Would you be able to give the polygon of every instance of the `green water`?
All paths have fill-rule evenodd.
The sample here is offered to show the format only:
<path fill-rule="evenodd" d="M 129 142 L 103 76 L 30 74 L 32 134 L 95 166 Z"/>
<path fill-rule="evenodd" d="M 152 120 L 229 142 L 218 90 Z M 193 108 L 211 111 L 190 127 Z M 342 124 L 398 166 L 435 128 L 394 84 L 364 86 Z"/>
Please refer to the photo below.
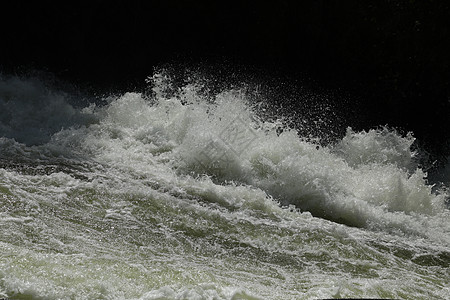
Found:
<path fill-rule="evenodd" d="M 295 132 L 287 130 L 280 135 L 270 122 L 257 123 L 247 103 L 234 94 L 218 94 L 216 104 L 206 103 L 193 89 L 172 99 L 163 98 L 149 99 L 139 94 L 127 94 L 109 99 L 109 105 L 80 109 L 69 108 L 61 95 L 48 94 L 30 83 L 21 83 L 30 89 L 25 95 L 44 94 L 58 111 L 64 111 L 75 125 L 56 132 L 40 131 L 49 140 L 34 146 L 6 137 L 0 138 L 0 297 L 12 299 L 308 299 L 346 297 L 417 299 L 446 299 L 450 293 L 450 214 L 444 204 L 445 192 L 433 192 L 424 172 L 415 166 L 410 148 L 413 138 L 384 129 L 361 132 L 349 131 L 339 144 L 322 147 L 300 139 Z M 244 151 L 233 150 L 223 134 L 235 130 L 232 126 L 238 123 L 246 129 L 239 132 L 246 142 Z M 225 151 L 229 158 L 208 161 L 205 152 L 211 140 L 216 151 Z M 26 139 L 28 135 L 15 132 L 21 128 L 11 125 L 10 133 Z M 23 88 L 16 95 L 26 103 Z"/>

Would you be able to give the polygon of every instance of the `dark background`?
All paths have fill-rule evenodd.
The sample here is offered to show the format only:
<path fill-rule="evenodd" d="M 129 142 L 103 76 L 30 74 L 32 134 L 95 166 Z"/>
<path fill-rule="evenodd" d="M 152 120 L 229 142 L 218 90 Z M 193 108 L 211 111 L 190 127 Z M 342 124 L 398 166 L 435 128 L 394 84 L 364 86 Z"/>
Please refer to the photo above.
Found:
<path fill-rule="evenodd" d="M 293 79 L 306 78 L 324 89 L 340 91 L 346 95 L 346 106 L 365 112 L 358 123 L 359 129 L 388 124 L 414 133 L 426 149 L 439 158 L 448 154 L 450 133 L 450 95 L 449 91 L 450 69 L 450 6 L 444 1 L 383 0 L 285 1 L 166 1 L 92 1 L 86 4 L 63 2 L 13 2 L 2 8 L 0 52 L 0 69 L 5 73 L 19 73 L 30 68 L 47 70 L 68 81 L 95 86 L 122 88 L 142 84 L 145 77 L 151 74 L 155 66 L 173 62 L 198 62 L 215 64 L 247 66 L 266 74 L 281 74 Z"/>

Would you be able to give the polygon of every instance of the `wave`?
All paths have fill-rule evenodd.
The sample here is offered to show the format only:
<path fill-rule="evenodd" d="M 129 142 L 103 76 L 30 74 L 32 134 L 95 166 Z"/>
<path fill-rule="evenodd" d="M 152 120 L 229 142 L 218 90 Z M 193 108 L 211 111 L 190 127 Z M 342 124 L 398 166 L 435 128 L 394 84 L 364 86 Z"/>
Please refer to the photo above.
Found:
<path fill-rule="evenodd" d="M 446 299 L 450 240 L 449 210 L 445 207 L 446 187 L 430 184 L 426 173 L 416 161 L 422 153 L 416 148 L 413 134 L 402 134 L 386 126 L 359 132 L 348 127 L 345 134 L 329 143 L 312 135 L 304 136 L 305 128 L 294 130 L 281 118 L 246 89 L 224 88 L 221 92 L 205 94 L 205 86 L 198 80 L 177 87 L 163 74 L 155 74 L 149 81 L 149 89 L 142 93 L 132 92 L 109 96 L 90 104 L 78 96 L 35 78 L 1 77 L 0 104 L 9 111 L 0 115 L 0 203 L 0 298 L 87 299 L 100 298 L 117 299 L 206 298 L 229 299 L 307 299 L 345 297 L 397 298 L 401 297 Z M 297 122 L 307 124 L 298 113 Z"/>
<path fill-rule="evenodd" d="M 439 220 L 448 215 L 445 205 L 445 190 L 434 192 L 427 182 L 427 174 L 416 165 L 415 152 L 410 149 L 414 141 L 412 133 L 403 136 L 387 127 L 357 132 L 348 127 L 346 135 L 336 143 L 321 145 L 310 138 L 302 138 L 296 130 L 283 125 L 282 121 L 265 119 L 243 90 L 237 89 L 224 90 L 211 99 L 202 94 L 195 82 L 184 86 L 170 95 L 164 92 L 170 83 L 161 79 L 163 75 L 157 74 L 150 79 L 152 93 L 127 93 L 106 98 L 107 105 L 94 105 L 78 108 L 69 103 L 70 96 L 61 91 L 50 89 L 38 80 L 15 77 L 0 78 L 0 147 L 3 166 L 18 170 L 21 163 L 33 169 L 32 163 L 55 166 L 45 173 L 62 171 L 92 179 L 91 175 L 79 175 L 83 172 L 101 172 L 112 181 L 121 181 L 129 189 L 144 183 L 149 188 L 156 188 L 202 199 L 230 208 L 243 206 L 244 193 L 264 193 L 265 198 L 282 207 L 291 207 L 318 217 L 353 226 L 385 231 L 417 234 L 450 243 L 442 232 L 449 233 L 450 229 L 439 224 Z M 224 197 L 219 186 L 226 186 L 235 189 L 235 196 Z"/>

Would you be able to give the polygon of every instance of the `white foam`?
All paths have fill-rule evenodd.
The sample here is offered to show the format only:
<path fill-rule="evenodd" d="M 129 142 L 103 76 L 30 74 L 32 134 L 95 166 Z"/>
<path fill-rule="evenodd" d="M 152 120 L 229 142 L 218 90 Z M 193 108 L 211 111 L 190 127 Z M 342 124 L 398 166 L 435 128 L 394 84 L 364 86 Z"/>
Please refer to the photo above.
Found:
<path fill-rule="evenodd" d="M 84 114 L 96 122 L 76 122 L 64 129 L 52 125 L 43 135 L 52 137 L 42 145 L 29 146 L 11 139 L 16 136 L 28 139 L 21 131 L 10 130 L 0 141 L 2 158 L 27 166 L 25 171 L 14 165 L 7 170 L 0 169 L 0 201 L 7 203 L 0 215 L 0 223 L 10 229 L 2 236 L 0 262 L 0 296 L 22 295 L 52 299 L 88 298 L 133 299 L 187 299 L 322 298 L 334 296 L 399 297 L 405 293 L 423 296 L 430 287 L 415 287 L 425 278 L 434 289 L 429 295 L 445 298 L 436 289 L 445 278 L 439 266 L 418 266 L 410 261 L 418 257 L 447 251 L 450 244 L 449 211 L 443 206 L 445 194 L 434 194 L 427 182 L 425 173 L 414 164 L 414 153 L 410 150 L 412 135 L 402 136 L 388 128 L 358 132 L 349 129 L 339 144 L 323 147 L 302 139 L 295 130 L 279 131 L 280 123 L 262 120 L 239 90 L 222 92 L 214 101 L 202 98 L 195 85 L 187 85 L 175 96 L 165 97 L 162 91 L 166 82 L 155 82 L 153 97 L 132 92 L 109 98 L 107 105 L 79 111 L 66 105 L 63 97 L 55 102 L 72 116 Z M 34 163 L 71 166 L 52 172 L 33 171 Z M 46 93 L 42 103 L 56 101 Z M 398 285 L 398 277 L 403 284 L 398 291 L 388 292 Z M 395 251 L 405 252 L 408 259 L 399 258 Z M 6 116 L 2 124 L 12 124 Z M 213 156 L 211 149 L 224 156 Z M 4 242 L 11 236 L 14 242 Z M 45 111 L 36 109 L 38 115 Z"/>
<path fill-rule="evenodd" d="M 138 93 L 128 93 L 116 98 L 110 98 L 108 105 L 88 112 L 99 123 L 84 127 L 65 130 L 53 135 L 51 143 L 44 148 L 63 149 L 57 153 L 78 151 L 85 154 L 101 164 L 113 166 L 134 176 L 151 177 L 168 185 L 179 185 L 180 175 L 196 175 L 206 174 L 213 177 L 215 183 L 233 182 L 250 186 L 261 190 L 283 205 L 294 205 L 305 211 L 311 211 L 313 215 L 352 225 L 384 229 L 395 227 L 410 232 L 413 220 L 418 216 L 435 215 L 443 210 L 444 195 L 434 195 L 426 182 L 426 174 L 415 167 L 413 159 L 415 154 L 409 149 L 414 140 L 409 133 L 405 138 L 388 128 L 359 132 L 348 129 L 346 136 L 335 146 L 323 147 L 301 140 L 294 130 L 284 130 L 280 135 L 276 129 L 280 124 L 261 121 L 246 100 L 244 95 L 238 91 L 227 91 L 218 95 L 213 102 L 203 99 L 197 91 L 195 85 L 188 85 L 175 97 L 165 98 L 159 93 L 151 100 Z M 49 92 L 44 93 L 42 86 L 14 80 L 3 86 L 10 87 L 9 94 L 18 89 L 17 85 L 27 87 L 17 96 L 8 96 L 21 100 L 22 105 L 27 105 L 26 95 L 38 95 L 40 101 L 35 105 L 42 105 L 46 101 L 59 103 L 57 107 L 68 107 L 61 96 L 49 97 Z M 213 158 L 205 154 L 212 149 L 225 156 Z M 10 148 L 31 151 L 18 144 L 13 144 Z M 167 83 L 157 81 L 153 90 L 158 91 L 162 89 L 156 85 Z M 237 135 L 241 144 L 230 145 L 235 141 Z M 34 148 L 41 156 L 43 148 Z M 71 115 L 77 115 L 70 106 Z"/>

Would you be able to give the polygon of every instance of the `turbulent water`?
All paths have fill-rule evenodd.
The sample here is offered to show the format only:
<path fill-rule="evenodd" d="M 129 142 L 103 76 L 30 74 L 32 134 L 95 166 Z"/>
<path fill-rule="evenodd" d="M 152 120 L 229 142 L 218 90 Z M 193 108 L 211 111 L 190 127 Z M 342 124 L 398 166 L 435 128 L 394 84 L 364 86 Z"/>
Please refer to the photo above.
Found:
<path fill-rule="evenodd" d="M 2 76 L 0 85 L 0 297 L 14 299 L 309 299 L 339 297 L 367 297 L 413 299 L 446 299 L 450 293 L 450 213 L 446 205 L 445 184 L 437 191 L 427 181 L 427 174 L 417 166 L 411 146 L 415 140 L 412 135 L 401 135 L 387 128 L 356 132 L 349 128 L 345 136 L 327 147 L 303 138 L 293 129 L 280 129 L 280 122 L 263 118 L 257 108 L 238 90 L 225 90 L 211 98 L 201 93 L 195 84 L 189 84 L 171 95 L 164 93 L 168 83 L 157 73 L 152 80 L 153 93 L 129 93 L 105 98 L 102 105 L 79 105 L 88 102 L 49 86 L 37 79 Z"/>

